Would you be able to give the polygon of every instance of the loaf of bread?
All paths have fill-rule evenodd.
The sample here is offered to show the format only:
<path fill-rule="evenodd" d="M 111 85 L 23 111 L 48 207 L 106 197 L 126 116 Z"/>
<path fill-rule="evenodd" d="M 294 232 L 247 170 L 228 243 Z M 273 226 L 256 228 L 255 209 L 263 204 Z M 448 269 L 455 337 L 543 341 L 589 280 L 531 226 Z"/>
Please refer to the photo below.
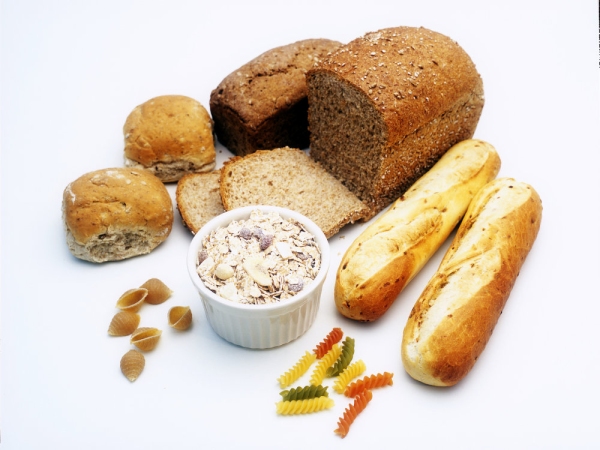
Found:
<path fill-rule="evenodd" d="M 336 179 L 308 156 L 304 150 L 285 147 L 271 150 L 262 150 L 243 157 L 235 157 L 225 163 L 221 171 L 220 192 L 225 210 L 244 206 L 262 204 L 288 208 L 303 214 L 317 224 L 328 239 L 336 233 L 345 225 L 361 219 L 370 211 L 365 205 Z"/>
<path fill-rule="evenodd" d="M 200 228 L 210 220 L 225 211 L 222 202 L 220 192 L 220 170 L 216 170 L 211 172 L 186 175 L 178 181 L 176 191 L 176 204 L 184 225 L 194 234 L 198 232 Z"/>
<path fill-rule="evenodd" d="M 150 252 L 167 239 L 171 231 L 173 222 L 173 205 L 169 194 L 164 184 L 150 172 L 142 169 L 128 168 L 111 168 L 93 171 L 85 174 L 68 184 L 63 193 L 62 209 L 68 247 L 74 256 L 80 259 L 98 263 L 109 261 L 121 260 Z"/>
<path fill-rule="evenodd" d="M 125 166 L 147 169 L 164 182 L 175 182 L 188 173 L 208 172 L 215 168 L 216 158 L 213 136 L 213 123 L 207 111 L 197 100 L 181 95 L 165 95 L 153 98 L 136 107 L 128 116 L 123 128 L 125 145 L 124 152 Z"/>
<path fill-rule="evenodd" d="M 467 375 L 484 349 L 500 316 L 523 264 L 537 236 L 541 221 L 542 207 L 540 197 L 530 185 L 508 178 L 502 178 L 492 181 L 480 190 L 471 203 L 452 243 L 445 255 L 436 274 L 431 279 L 412 310 L 404 330 L 401 349 L 403 365 L 410 376 L 426 384 L 440 386 L 453 386 Z"/>
<path fill-rule="evenodd" d="M 342 258 L 335 280 L 334 297 L 337 308 L 342 315 L 358 321 L 374 321 L 386 312 L 404 288 L 421 269 L 456 227 L 476 192 L 497 175 L 500 167 L 500 159 L 493 146 L 481 140 L 466 140 L 455 145 L 423 176 L 400 198 L 361 233 L 350 246 Z"/>
<path fill-rule="evenodd" d="M 212 92 L 210 98 L 210 109 L 215 125 L 216 134 L 220 142 L 232 152 L 240 156 L 252 153 L 257 150 L 268 150 L 280 147 L 306 148 L 309 143 L 307 117 L 307 93 L 305 73 L 319 60 L 342 43 L 325 39 L 308 39 L 269 50 L 229 74 Z"/>
<path fill-rule="evenodd" d="M 473 136 L 484 104 L 483 84 L 474 64 L 467 54 L 456 42 L 441 34 L 424 28 L 398 27 L 369 33 L 339 48 L 307 73 L 311 156 L 344 183 L 348 188 L 371 208 L 373 215 L 382 210 L 402 194 L 442 156 L 452 145 Z"/>

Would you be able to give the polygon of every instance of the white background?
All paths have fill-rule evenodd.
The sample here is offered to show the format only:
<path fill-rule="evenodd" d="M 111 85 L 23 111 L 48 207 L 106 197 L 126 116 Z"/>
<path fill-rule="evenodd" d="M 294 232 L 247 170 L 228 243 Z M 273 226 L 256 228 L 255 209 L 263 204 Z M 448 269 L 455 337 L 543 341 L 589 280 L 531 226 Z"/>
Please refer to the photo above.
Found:
<path fill-rule="evenodd" d="M 599 187 L 600 117 L 598 53 L 598 4 L 595 0 L 551 1 L 314 1 L 292 2 L 270 1 L 66 1 L 2 0 L 1 235 L 0 447 L 5 450 L 52 448 L 74 449 L 363 448 L 386 445 L 401 448 L 495 449 L 600 448 L 600 400 Z M 192 234 L 183 228 L 177 212 L 172 236 L 150 255 L 96 266 L 73 258 L 66 247 L 61 216 L 61 195 L 67 184 L 88 171 L 122 165 L 122 126 L 128 113 L 137 105 L 159 94 L 184 94 L 208 106 L 209 94 L 226 75 L 265 50 L 306 38 L 324 37 L 346 42 L 369 31 L 397 25 L 424 26 L 451 36 L 469 52 L 484 80 L 487 101 L 475 136 L 494 144 L 502 158 L 501 176 L 511 176 L 534 185 L 543 199 L 544 213 L 540 232 L 488 346 L 469 376 L 452 389 L 431 388 L 411 380 L 400 362 L 400 336 L 410 309 L 441 259 L 441 249 L 381 320 L 368 325 L 342 319 L 332 302 L 333 279 L 343 252 L 365 225 L 349 226 L 330 240 L 334 257 L 315 324 L 301 339 L 280 348 L 256 352 L 229 345 L 212 332 L 185 269 L 185 256 Z M 274 413 L 279 394 L 277 379 L 336 325 L 356 340 L 356 357 L 365 360 L 367 373 L 394 372 L 394 386 L 375 391 L 372 401 L 343 440 L 332 432 L 349 400 L 332 392 L 336 407 L 313 415 L 284 417 Z M 130 347 L 127 338 L 109 338 L 106 331 L 119 295 L 153 277 L 162 278 L 175 292 L 166 304 L 142 308 L 142 324 L 164 329 L 159 348 L 148 354 L 145 372 L 132 384 L 119 371 L 119 359 Z M 176 333 L 166 325 L 166 310 L 177 304 L 192 306 L 195 324 L 187 333 Z M 231 155 L 218 145 L 219 164 Z"/>

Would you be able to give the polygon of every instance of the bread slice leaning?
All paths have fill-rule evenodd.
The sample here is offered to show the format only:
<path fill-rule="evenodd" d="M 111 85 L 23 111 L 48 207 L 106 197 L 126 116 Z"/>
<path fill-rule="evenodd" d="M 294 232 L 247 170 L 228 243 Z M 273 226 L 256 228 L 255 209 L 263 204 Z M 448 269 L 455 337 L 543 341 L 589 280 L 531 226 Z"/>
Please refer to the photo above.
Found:
<path fill-rule="evenodd" d="M 180 179 L 177 184 L 176 195 L 176 204 L 181 216 L 183 224 L 195 235 L 203 225 L 213 218 L 225 211 L 222 202 L 220 194 L 220 170 L 216 170 L 205 173 L 189 174 Z"/>
<path fill-rule="evenodd" d="M 243 157 L 235 157 L 225 163 L 222 169 L 220 190 L 224 208 L 228 210 L 243 206 L 263 204 L 288 208 L 303 214 L 317 224 L 328 238 L 334 235 L 345 225 L 364 218 L 371 213 L 369 209 L 353 194 L 302 150 L 286 147 L 270 150 L 261 150 Z"/>
<path fill-rule="evenodd" d="M 542 204 L 539 195 L 530 185 L 506 177 L 491 182 L 478 192 L 470 205 L 453 241 L 438 269 L 413 307 L 404 330 L 401 351 L 404 368 L 411 377 L 426 384 L 440 386 L 453 386 L 467 375 L 484 349 L 503 309 L 522 266 L 537 236 L 541 222 Z"/>

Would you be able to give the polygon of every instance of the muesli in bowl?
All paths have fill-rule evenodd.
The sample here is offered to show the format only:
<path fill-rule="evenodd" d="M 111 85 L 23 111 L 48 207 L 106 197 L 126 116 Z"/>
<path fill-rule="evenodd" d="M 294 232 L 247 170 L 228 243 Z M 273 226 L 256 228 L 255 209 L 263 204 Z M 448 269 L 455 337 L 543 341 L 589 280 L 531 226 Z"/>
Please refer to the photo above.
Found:
<path fill-rule="evenodd" d="M 211 220 L 194 236 L 188 254 L 188 272 L 201 297 L 208 320 L 215 332 L 225 339 L 237 345 L 252 348 L 268 348 L 282 345 L 295 339 L 305 333 L 314 321 L 320 304 L 320 296 L 329 265 L 330 258 L 328 241 L 320 228 L 309 219 L 294 211 L 273 206 L 249 206 L 228 211 Z"/>

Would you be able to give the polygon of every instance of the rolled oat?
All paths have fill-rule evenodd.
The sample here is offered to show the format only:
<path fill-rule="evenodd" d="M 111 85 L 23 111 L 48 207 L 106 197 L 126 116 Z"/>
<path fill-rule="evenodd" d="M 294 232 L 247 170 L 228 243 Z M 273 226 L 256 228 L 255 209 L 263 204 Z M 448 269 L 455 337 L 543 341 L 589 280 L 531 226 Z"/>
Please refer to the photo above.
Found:
<path fill-rule="evenodd" d="M 277 212 L 264 213 L 255 209 L 247 220 L 233 221 L 227 226 L 214 230 L 203 239 L 197 262 L 197 272 L 207 288 L 224 298 L 241 303 L 254 304 L 274 303 L 291 297 L 305 289 L 314 279 L 320 270 L 321 262 L 321 253 L 314 236 L 305 229 L 302 224 L 292 219 L 283 219 Z"/>

